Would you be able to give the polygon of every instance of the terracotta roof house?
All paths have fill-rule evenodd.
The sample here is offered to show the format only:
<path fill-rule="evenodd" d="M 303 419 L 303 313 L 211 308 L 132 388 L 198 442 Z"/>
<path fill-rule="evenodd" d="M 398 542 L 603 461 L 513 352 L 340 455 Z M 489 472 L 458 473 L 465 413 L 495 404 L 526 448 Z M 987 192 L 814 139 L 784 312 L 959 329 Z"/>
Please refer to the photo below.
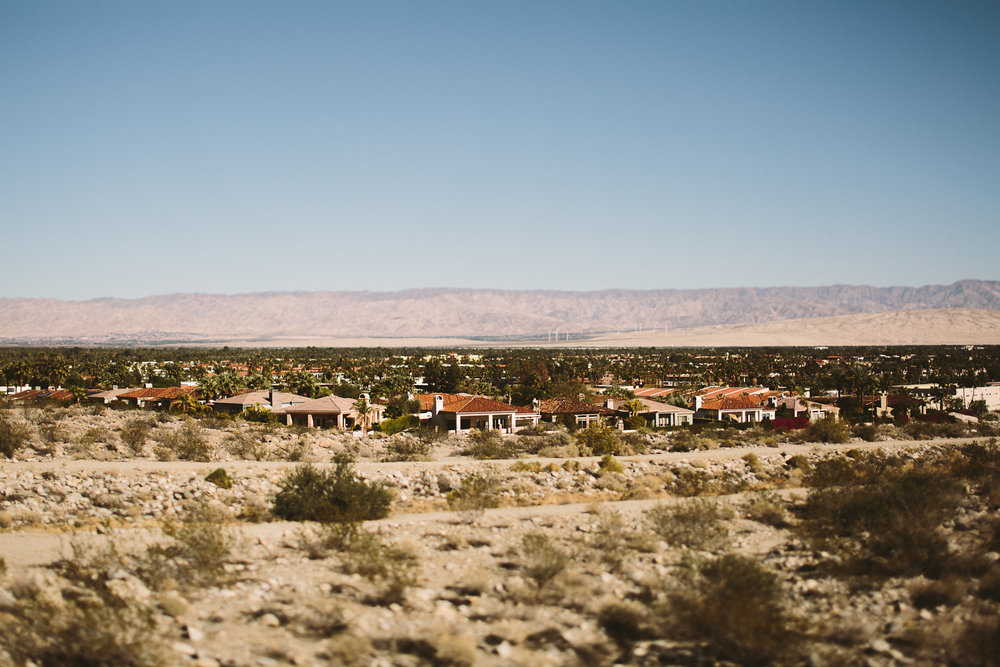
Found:
<path fill-rule="evenodd" d="M 98 391 L 99 392 L 88 393 L 87 400 L 92 402 L 108 404 L 118 399 L 121 395 L 132 391 L 136 391 L 136 388 L 132 387 L 128 387 L 126 388 L 114 388 L 110 390 Z"/>
<path fill-rule="evenodd" d="M 184 395 L 195 395 L 198 391 L 193 387 L 167 387 L 163 388 L 146 388 L 134 389 L 117 395 L 118 400 L 122 400 L 138 407 L 148 407 L 153 406 L 166 407 L 171 402 Z"/>
<path fill-rule="evenodd" d="M 791 410 L 795 418 L 808 418 L 810 422 L 818 421 L 830 416 L 835 420 L 839 420 L 840 408 L 831 404 L 826 404 L 810 400 L 804 397 L 794 397 L 786 396 L 777 398 L 775 402 L 776 408 L 785 408 Z"/>
<path fill-rule="evenodd" d="M 651 400 L 651 399 L 637 396 L 635 400 L 643 405 L 644 409 L 637 414 L 645 419 L 651 427 L 661 428 L 692 424 L 696 412 L 687 408 Z M 623 417 L 629 416 L 630 412 L 625 405 L 628 399 L 612 398 L 607 398 L 605 403 L 606 407 L 615 409 L 616 413 Z"/>
<path fill-rule="evenodd" d="M 363 416 L 357 409 L 357 400 L 331 395 L 310 400 L 273 410 L 274 414 L 285 417 L 287 425 L 298 425 L 319 428 L 338 428 L 344 430 L 350 430 L 363 422 Z M 386 406 L 369 402 L 368 427 L 383 420 Z"/>
<path fill-rule="evenodd" d="M 661 398 L 677 391 L 677 388 L 650 387 L 646 388 L 638 388 L 634 390 L 634 393 L 637 398 Z"/>
<path fill-rule="evenodd" d="M 560 397 L 539 401 L 537 407 L 543 421 L 552 422 L 569 422 L 579 427 L 587 427 L 609 417 L 613 417 L 617 414 L 614 409 L 581 400 L 574 397 Z"/>
<path fill-rule="evenodd" d="M 263 409 L 273 411 L 283 408 L 307 402 L 311 400 L 307 397 L 291 393 L 269 390 L 259 390 L 257 391 L 248 391 L 229 397 L 215 400 L 212 405 L 216 410 L 234 414 L 239 414 L 256 404 Z"/>
<path fill-rule="evenodd" d="M 436 394 L 418 396 L 422 408 L 430 412 L 424 416 L 425 421 L 434 426 L 454 433 L 467 433 L 472 429 L 499 430 L 505 433 L 514 433 L 519 427 L 537 424 L 540 417 L 538 412 L 529 408 L 515 406 L 485 397 L 465 394 Z"/>
<path fill-rule="evenodd" d="M 67 402 L 75 400 L 75 396 L 71 391 L 64 389 L 46 389 L 44 390 L 37 389 L 33 390 L 24 390 L 8 396 L 13 400 L 23 401 L 44 400 L 53 400 Z"/>
<path fill-rule="evenodd" d="M 773 420 L 776 415 L 776 410 L 766 396 L 745 395 L 741 396 L 726 396 L 705 399 L 701 396 L 695 395 L 695 417 L 720 421 L 734 421 L 738 423 L 759 422 L 766 419 Z"/>

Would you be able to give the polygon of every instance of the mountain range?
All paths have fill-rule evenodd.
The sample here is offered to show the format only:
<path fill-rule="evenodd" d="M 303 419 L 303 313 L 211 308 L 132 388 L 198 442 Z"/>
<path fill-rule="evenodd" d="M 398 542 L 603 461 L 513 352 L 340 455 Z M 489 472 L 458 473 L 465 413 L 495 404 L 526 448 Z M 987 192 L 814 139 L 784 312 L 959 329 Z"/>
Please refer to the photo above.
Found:
<path fill-rule="evenodd" d="M 104 298 L 81 301 L 35 298 L 0 298 L 0 343 L 114 344 L 180 344 L 237 341 L 266 344 L 268 340 L 381 338 L 386 339 L 443 338 L 481 340 L 575 340 L 605 335 L 713 327 L 740 327 L 801 319 L 834 318 L 839 316 L 947 309 L 974 311 L 1000 311 L 1000 281 L 964 280 L 952 284 L 915 287 L 884 287 L 837 285 L 821 287 L 776 287 L 639 290 L 568 291 L 429 288 L 390 292 L 273 292 L 230 295 L 185 293 L 132 299 Z"/>

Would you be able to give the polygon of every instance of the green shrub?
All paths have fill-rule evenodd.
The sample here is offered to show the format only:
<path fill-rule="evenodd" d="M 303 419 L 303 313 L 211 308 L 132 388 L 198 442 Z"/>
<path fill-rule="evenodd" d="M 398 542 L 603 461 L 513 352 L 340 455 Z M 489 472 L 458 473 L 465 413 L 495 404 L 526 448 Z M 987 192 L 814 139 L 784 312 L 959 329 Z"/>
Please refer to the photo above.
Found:
<path fill-rule="evenodd" d="M 705 499 L 690 499 L 671 505 L 660 504 L 647 511 L 646 516 L 652 530 L 671 545 L 706 550 L 715 550 L 728 544 L 728 530 L 723 522 L 732 516 L 730 511 L 721 507 L 718 502 Z"/>
<path fill-rule="evenodd" d="M 602 472 L 615 473 L 623 473 L 623 468 L 613 455 L 609 454 L 605 454 L 602 458 L 599 464 L 599 468 Z"/>
<path fill-rule="evenodd" d="M 392 493 L 379 482 L 367 482 L 357 477 L 353 467 L 353 460 L 347 455 L 339 454 L 334 456 L 335 468 L 331 471 L 319 469 L 309 464 L 301 465 L 290 471 L 278 483 L 279 489 L 274 498 L 273 512 L 278 518 L 294 521 L 351 522 L 382 518 L 388 515 L 392 498 Z"/>
<path fill-rule="evenodd" d="M 233 481 L 231 477 L 224 468 L 217 468 L 205 477 L 206 481 L 210 482 L 223 489 L 231 489 L 233 485 Z"/>
<path fill-rule="evenodd" d="M 845 422 L 838 420 L 831 416 L 829 416 L 823 419 L 812 422 L 807 428 L 802 431 L 802 437 L 805 442 L 812 442 L 833 443 L 835 444 L 847 442 L 851 436 L 850 430 Z"/>
<path fill-rule="evenodd" d="M 463 453 L 474 458 L 482 460 L 509 459 L 518 457 L 522 453 L 521 444 L 514 438 L 504 438 L 497 430 L 483 430 L 473 429 L 468 435 L 468 444 Z"/>
<path fill-rule="evenodd" d="M 418 417 L 410 414 L 406 414 L 393 418 L 387 419 L 376 425 L 375 430 L 379 431 L 388 435 L 392 435 L 409 429 L 418 427 L 420 422 Z"/>
<path fill-rule="evenodd" d="M 872 424 L 859 424 L 852 427 L 851 430 L 852 435 L 868 442 L 875 442 L 878 438 L 878 428 Z"/>
<path fill-rule="evenodd" d="M 259 405 L 255 404 L 245 408 L 241 415 L 244 420 L 251 422 L 270 424 L 277 424 L 280 422 L 279 417 L 270 410 L 266 409 Z"/>
<path fill-rule="evenodd" d="M 618 432 L 603 422 L 599 422 L 576 432 L 575 437 L 581 449 L 590 451 L 593 455 L 600 456 L 607 454 L 622 454 L 622 442 Z"/>
<path fill-rule="evenodd" d="M 684 586 L 670 597 L 666 622 L 683 635 L 706 642 L 706 648 L 720 659 L 743 665 L 769 665 L 789 659 L 801 639 L 798 624 L 786 610 L 785 595 L 777 575 L 753 558 L 731 553 L 696 564 Z"/>

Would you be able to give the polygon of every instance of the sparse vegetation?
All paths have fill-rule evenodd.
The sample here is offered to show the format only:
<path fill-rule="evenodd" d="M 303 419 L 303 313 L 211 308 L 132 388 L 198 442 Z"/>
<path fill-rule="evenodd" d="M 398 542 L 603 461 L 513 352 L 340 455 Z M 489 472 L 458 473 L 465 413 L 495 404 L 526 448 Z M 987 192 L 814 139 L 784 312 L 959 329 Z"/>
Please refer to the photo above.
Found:
<path fill-rule="evenodd" d="M 472 514 L 477 514 L 488 508 L 498 507 L 500 501 L 501 481 L 497 475 L 488 471 L 483 472 L 471 473 L 465 476 L 458 487 L 448 492 L 447 501 L 449 508 L 456 511 Z"/>
<path fill-rule="evenodd" d="M 285 475 L 278 485 L 279 489 L 274 498 L 273 511 L 276 517 L 293 521 L 350 522 L 381 518 L 388 515 L 392 497 L 391 492 L 380 483 L 364 481 L 357 476 L 354 470 L 352 457 L 338 454 L 335 458 L 335 467 L 332 471 L 319 469 L 309 464 L 300 465 Z"/>
<path fill-rule="evenodd" d="M 476 459 L 484 460 L 499 459 L 509 459 L 518 457 L 522 451 L 517 438 L 506 438 L 497 431 L 493 430 L 483 430 L 473 429 L 468 436 L 468 443 L 463 453 Z"/>
<path fill-rule="evenodd" d="M 211 461 L 211 450 L 203 428 L 194 419 L 185 419 L 179 429 L 165 433 L 162 437 L 162 448 L 168 451 L 172 456 L 185 461 Z"/>
<path fill-rule="evenodd" d="M 721 548 L 728 543 L 728 531 L 724 523 L 732 515 L 727 509 L 720 506 L 718 502 L 706 499 L 695 498 L 679 502 L 673 505 L 661 504 L 649 510 L 646 515 L 652 530 L 671 545 L 706 550 Z"/>
<path fill-rule="evenodd" d="M 7 458 L 12 458 L 18 450 L 27 445 L 30 437 L 30 432 L 27 426 L 14 420 L 8 415 L 0 413 L 0 453 Z"/>
<path fill-rule="evenodd" d="M 787 611 L 785 594 L 777 576 L 754 558 L 728 552 L 716 558 L 695 562 L 677 590 L 671 594 L 664 620 L 672 631 L 706 642 L 705 648 L 720 659 L 747 665 L 767 665 L 791 659 L 802 639 L 796 621 Z"/>
<path fill-rule="evenodd" d="M 533 582 L 540 593 L 552 580 L 566 569 L 569 563 L 569 554 L 553 542 L 549 536 L 543 533 L 533 532 L 523 536 L 520 548 L 522 559 L 522 570 Z"/>

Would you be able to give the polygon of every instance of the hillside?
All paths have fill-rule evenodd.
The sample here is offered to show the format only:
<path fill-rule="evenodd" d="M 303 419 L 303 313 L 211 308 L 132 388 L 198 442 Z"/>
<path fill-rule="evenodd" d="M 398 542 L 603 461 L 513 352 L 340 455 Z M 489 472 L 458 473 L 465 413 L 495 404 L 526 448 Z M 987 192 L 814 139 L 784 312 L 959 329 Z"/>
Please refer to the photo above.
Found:
<path fill-rule="evenodd" d="M 573 334 L 573 338 L 642 331 L 696 329 L 701 336 L 707 327 L 740 327 L 853 315 L 958 309 L 968 311 L 966 318 L 977 319 L 973 311 L 1000 312 L 1000 282 L 968 280 L 944 286 L 886 287 L 857 286 L 741 288 L 686 290 L 610 290 L 590 292 L 453 289 L 420 289 L 395 292 L 280 292 L 232 295 L 178 294 L 132 299 L 105 298 L 86 301 L 65 301 L 53 299 L 0 299 L 0 342 L 154 344 L 242 341 L 261 343 L 278 340 L 369 338 L 399 339 L 424 338 L 534 339 L 542 342 L 559 335 Z M 744 333 L 780 334 L 785 328 L 744 329 Z"/>

